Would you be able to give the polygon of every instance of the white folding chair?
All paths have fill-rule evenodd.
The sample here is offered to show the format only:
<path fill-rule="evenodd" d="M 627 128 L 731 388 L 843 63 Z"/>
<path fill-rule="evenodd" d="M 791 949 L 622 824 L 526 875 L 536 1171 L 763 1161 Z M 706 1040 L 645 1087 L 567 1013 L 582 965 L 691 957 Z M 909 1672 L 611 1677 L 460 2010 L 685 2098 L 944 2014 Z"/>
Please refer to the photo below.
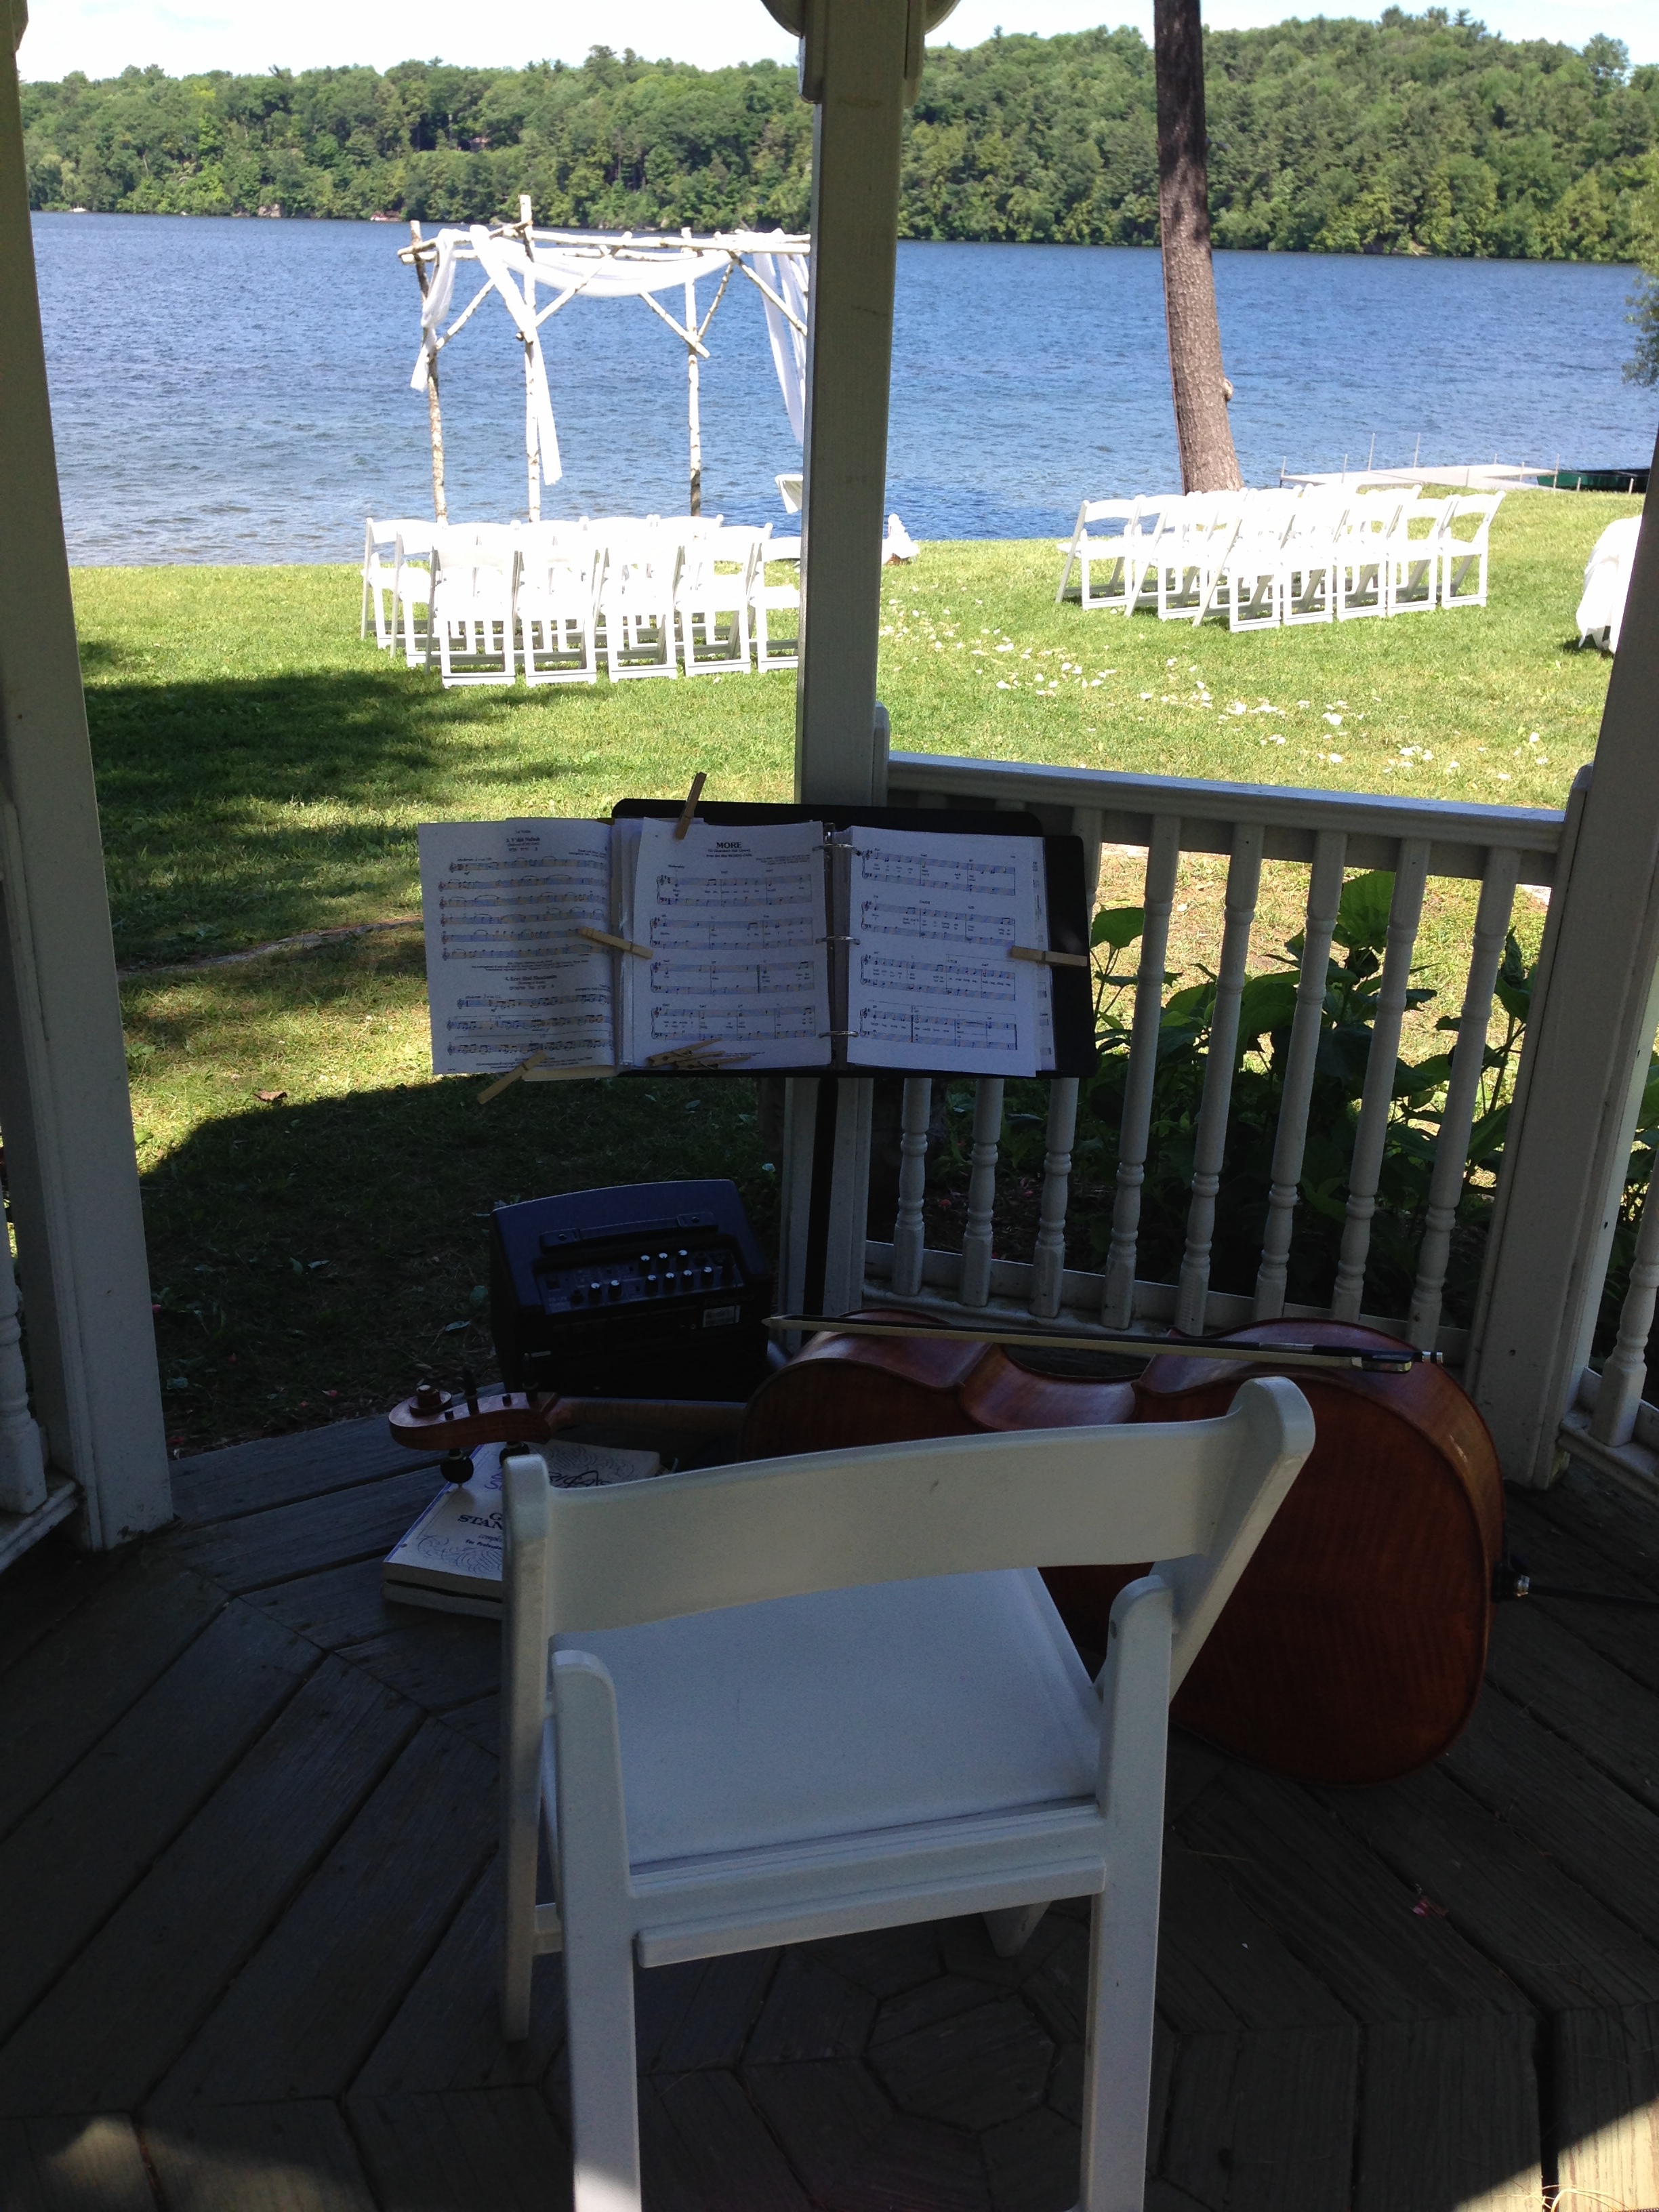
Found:
<path fill-rule="evenodd" d="M 412 667 L 424 664 L 427 627 L 429 614 L 431 552 L 437 525 L 420 520 L 407 520 L 369 526 L 392 532 L 392 552 L 389 584 L 388 632 L 385 642 L 394 652 L 401 632 L 406 664 Z"/>
<path fill-rule="evenodd" d="M 683 543 L 676 530 L 653 519 L 647 524 L 620 528 L 608 525 L 605 534 L 606 565 L 599 598 L 607 669 L 612 681 L 653 677 L 676 678 L 679 673 L 676 640 L 675 598 L 683 556 Z"/>
<path fill-rule="evenodd" d="M 395 639 L 397 607 L 394 587 L 399 540 L 407 539 L 412 550 L 419 550 L 424 537 L 428 537 L 432 525 L 412 520 L 384 520 L 370 517 L 366 520 L 359 638 L 368 639 L 372 623 L 376 644 L 383 650 L 389 649 Z"/>
<path fill-rule="evenodd" d="M 1337 622 L 1386 616 L 1389 611 L 1387 580 L 1389 542 L 1401 504 L 1397 495 L 1357 495 L 1348 507 L 1336 549 L 1334 609 Z"/>
<path fill-rule="evenodd" d="M 1416 489 L 1400 507 L 1386 542 L 1386 586 L 1390 616 L 1413 611 L 1434 611 L 1438 604 L 1438 587 L 1444 529 L 1455 502 L 1449 498 L 1425 501 Z"/>
<path fill-rule="evenodd" d="M 605 572 L 605 550 L 590 532 L 578 525 L 532 525 L 518 532 L 519 562 L 515 610 L 519 650 L 527 685 L 576 683 L 598 683 L 598 602 Z"/>
<path fill-rule="evenodd" d="M 444 687 L 513 684 L 516 678 L 515 604 L 519 557 L 510 530 L 506 526 L 477 526 L 469 528 L 437 531 L 433 544 L 426 660 L 429 668 L 435 651 Z"/>
<path fill-rule="evenodd" d="M 1486 605 L 1489 569 L 1489 538 L 1492 521 L 1504 496 L 1504 493 L 1456 496 L 1446 521 L 1441 542 L 1441 604 L 1443 608 Z M 1473 521 L 1473 533 L 1460 537 L 1458 525 Z"/>
<path fill-rule="evenodd" d="M 799 667 L 800 615 L 802 595 L 800 572 L 802 542 L 799 538 L 773 538 L 769 528 L 762 538 L 750 608 L 757 672 L 791 671 Z M 766 575 L 769 565 L 793 563 L 793 580 L 768 584 Z"/>
<path fill-rule="evenodd" d="M 1139 581 L 1138 566 L 1133 557 L 1141 506 L 1139 500 L 1085 500 L 1080 506 L 1072 538 L 1057 543 L 1065 557 L 1054 602 L 1063 602 L 1074 569 L 1079 571 L 1079 604 L 1084 609 L 1112 609 L 1127 613 L 1132 610 Z M 1103 572 L 1104 582 L 1097 587 L 1093 573 L 1097 566 Z"/>
<path fill-rule="evenodd" d="M 1240 494 L 1184 495 L 1178 508 L 1172 507 L 1158 547 L 1157 605 L 1160 619 L 1200 620 L 1216 602 L 1218 579 L 1237 530 L 1242 509 Z"/>
<path fill-rule="evenodd" d="M 1333 623 L 1335 619 L 1336 568 L 1346 526 L 1347 507 L 1346 499 L 1315 492 L 1297 501 L 1284 549 L 1284 587 L 1281 600 L 1281 621 L 1286 626 Z"/>
<path fill-rule="evenodd" d="M 764 536 L 761 530 L 720 527 L 686 539 L 675 599 L 679 644 L 685 674 L 750 672 L 750 616 Z"/>
<path fill-rule="evenodd" d="M 533 1449 L 504 1458 L 504 2035 L 525 2038 L 537 1954 L 563 1949 L 576 2212 L 639 2212 L 633 1970 L 969 1912 L 984 1912 L 1005 1954 L 1018 1949 L 1051 1900 L 1093 1898 L 1082 2155 L 1081 2212 L 1131 2212 L 1142 2203 L 1151 2064 L 1168 1703 L 1314 1441 L 1312 1416 L 1291 1383 L 1249 1381 L 1219 1421 L 1015 1432 L 805 1455 L 587 1490 L 555 1490 Z M 1091 1685 L 1037 1572 L 1038 1565 L 1101 1564 L 1158 1560 L 1116 1599 L 1101 1680 Z M 556 1895 L 538 1902 L 538 1850 L 544 1817 Z"/>

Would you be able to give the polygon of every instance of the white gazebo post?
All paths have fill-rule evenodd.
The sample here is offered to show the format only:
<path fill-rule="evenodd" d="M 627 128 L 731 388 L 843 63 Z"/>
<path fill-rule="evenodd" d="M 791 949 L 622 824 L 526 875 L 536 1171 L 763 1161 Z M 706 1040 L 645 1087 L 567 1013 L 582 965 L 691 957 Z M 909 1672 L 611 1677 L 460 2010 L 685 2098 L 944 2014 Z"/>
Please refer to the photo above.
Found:
<path fill-rule="evenodd" d="M 0 35 L 0 287 L 9 307 L 0 324 L 0 467 L 6 526 L 0 532 L 0 1115 L 15 1227 L 35 1413 L 46 1440 L 47 1501 L 38 1511 L 58 1518 L 78 1504 L 82 1540 L 106 1549 L 168 1520 L 172 1509 L 112 937 L 59 501 L 32 246 L 13 36 Z M 17 1408 L 3 1409 L 14 1478 L 27 1457 Z M 0 1559 L 29 1535 L 0 1504 Z M 15 1400 L 14 1356 L 0 1343 L 0 1398 Z M 14 0 L 0 21 L 21 35 L 24 11 Z"/>
<path fill-rule="evenodd" d="M 1623 625 L 1577 833 L 1553 891 L 1547 959 L 1522 1060 L 1475 1323 L 1468 1383 L 1492 1431 L 1507 1478 L 1545 1487 L 1556 1470 L 1559 1426 L 1587 1362 L 1659 1010 L 1659 477 L 1651 477 Z"/>
<path fill-rule="evenodd" d="M 918 88 L 925 30 L 949 13 L 951 0 L 765 0 L 775 18 L 801 38 L 801 92 L 814 103 L 811 277 L 804 465 L 801 647 L 797 701 L 797 797 L 809 804 L 842 805 L 878 802 L 876 686 L 902 114 Z M 785 1301 L 845 1311 L 862 1292 L 872 1086 L 869 1080 L 795 1079 L 788 1085 L 779 1267 Z"/>

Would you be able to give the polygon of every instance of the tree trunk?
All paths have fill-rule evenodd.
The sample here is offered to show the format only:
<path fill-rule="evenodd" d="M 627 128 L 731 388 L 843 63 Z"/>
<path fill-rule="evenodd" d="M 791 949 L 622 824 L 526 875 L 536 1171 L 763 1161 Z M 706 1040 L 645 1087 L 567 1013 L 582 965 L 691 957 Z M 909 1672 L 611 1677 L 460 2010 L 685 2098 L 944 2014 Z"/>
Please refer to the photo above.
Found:
<path fill-rule="evenodd" d="M 1183 489 L 1189 492 L 1239 489 L 1242 480 L 1227 416 L 1231 389 L 1224 373 L 1211 256 L 1200 0 L 1154 0 L 1154 27 L 1162 254 L 1170 359 Z"/>

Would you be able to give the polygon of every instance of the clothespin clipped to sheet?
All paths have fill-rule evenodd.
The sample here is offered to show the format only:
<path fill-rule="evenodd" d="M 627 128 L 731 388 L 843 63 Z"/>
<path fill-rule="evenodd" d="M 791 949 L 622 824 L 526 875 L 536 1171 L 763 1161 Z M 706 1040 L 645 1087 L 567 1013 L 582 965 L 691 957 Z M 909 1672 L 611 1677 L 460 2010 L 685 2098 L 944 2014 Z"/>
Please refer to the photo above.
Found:
<path fill-rule="evenodd" d="M 1050 966 L 1075 967 L 1087 969 L 1091 963 L 1087 954 L 1017 945 L 1009 947 L 1009 957 Z"/>
<path fill-rule="evenodd" d="M 697 1070 L 716 1070 L 725 1066 L 745 1062 L 753 1057 L 753 1054 L 736 1054 L 718 1050 L 709 1040 L 680 1046 L 646 1058 L 642 1064 L 647 1068 Z"/>
<path fill-rule="evenodd" d="M 708 780 L 705 773 L 700 771 L 694 775 L 684 805 L 675 825 L 673 837 L 676 842 L 684 840 L 692 824 L 700 797 Z"/>
<path fill-rule="evenodd" d="M 549 1055 L 544 1048 L 529 1055 L 513 1068 L 498 1078 L 477 1095 L 480 1106 L 486 1105 L 514 1083 L 523 1079 L 531 1069 L 546 1061 Z"/>
<path fill-rule="evenodd" d="M 595 945 L 648 959 L 653 957 L 649 948 L 618 935 L 586 926 L 578 926 L 574 934 Z"/>

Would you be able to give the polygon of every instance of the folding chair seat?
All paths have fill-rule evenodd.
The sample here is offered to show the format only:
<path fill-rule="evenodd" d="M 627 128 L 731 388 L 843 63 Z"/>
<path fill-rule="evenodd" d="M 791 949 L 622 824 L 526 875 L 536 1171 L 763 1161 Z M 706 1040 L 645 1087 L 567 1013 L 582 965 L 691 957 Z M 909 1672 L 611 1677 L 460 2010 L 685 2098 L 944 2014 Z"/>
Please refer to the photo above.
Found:
<path fill-rule="evenodd" d="M 1452 501 L 1441 542 L 1440 597 L 1442 607 L 1485 606 L 1487 603 L 1490 526 L 1504 494 L 1461 495 Z M 1460 536 L 1458 526 L 1472 522 L 1472 532 Z"/>
<path fill-rule="evenodd" d="M 1131 611 L 1139 582 L 1137 550 L 1141 501 L 1138 500 L 1098 500 L 1082 502 L 1072 537 L 1057 544 L 1065 558 L 1054 602 L 1063 602 L 1074 569 L 1079 571 L 1079 604 L 1084 608 Z M 1103 580 L 1097 585 L 1094 570 L 1098 569 Z"/>
<path fill-rule="evenodd" d="M 1157 604 L 1160 619 L 1201 620 L 1217 602 L 1218 579 L 1238 525 L 1242 504 L 1239 495 L 1185 495 L 1159 544 Z"/>
<path fill-rule="evenodd" d="M 764 535 L 759 529 L 720 528 L 686 539 L 675 602 L 684 674 L 750 672 L 750 615 Z"/>
<path fill-rule="evenodd" d="M 672 527 L 653 522 L 647 526 L 608 530 L 605 540 L 606 562 L 598 604 L 604 629 L 606 666 L 611 680 L 678 676 L 675 601 L 683 557 L 682 540 Z"/>
<path fill-rule="evenodd" d="M 802 541 L 798 538 L 773 538 L 769 529 L 763 537 L 757 563 L 750 611 L 757 672 L 791 671 L 799 667 L 800 612 L 802 603 L 801 562 Z M 793 564 L 793 578 L 769 584 L 766 580 L 768 568 L 775 564 Z"/>
<path fill-rule="evenodd" d="M 979 1911 L 1005 1955 L 1018 1951 L 1049 1901 L 1088 1894 L 1093 1912 L 1083 2100 L 1082 2212 L 1132 2212 L 1143 2203 L 1169 1700 L 1314 1442 L 1308 1405 L 1289 1382 L 1248 1382 L 1222 1420 L 960 1437 L 763 1462 L 597 1489 L 555 1490 L 533 1449 L 504 1456 L 503 2029 L 509 2042 L 527 2034 L 535 1956 L 563 1950 L 576 2212 L 639 2212 L 633 1970 Z M 1049 1599 L 1036 1565 L 1101 1563 L 1159 1560 L 1115 1601 L 1105 1668 L 1091 1685 Z M 538 1847 L 545 1832 L 556 1895 L 538 1901 Z"/>
<path fill-rule="evenodd" d="M 526 684 L 598 683 L 598 602 L 605 572 L 605 548 L 586 528 L 564 525 L 537 525 L 520 531 L 516 615 L 519 648 Z"/>
<path fill-rule="evenodd" d="M 510 685 L 516 680 L 515 607 L 519 556 L 510 532 L 503 527 L 478 526 L 468 530 L 441 530 L 435 534 L 433 546 L 426 659 L 429 668 L 435 651 L 445 689 L 467 685 Z"/>

